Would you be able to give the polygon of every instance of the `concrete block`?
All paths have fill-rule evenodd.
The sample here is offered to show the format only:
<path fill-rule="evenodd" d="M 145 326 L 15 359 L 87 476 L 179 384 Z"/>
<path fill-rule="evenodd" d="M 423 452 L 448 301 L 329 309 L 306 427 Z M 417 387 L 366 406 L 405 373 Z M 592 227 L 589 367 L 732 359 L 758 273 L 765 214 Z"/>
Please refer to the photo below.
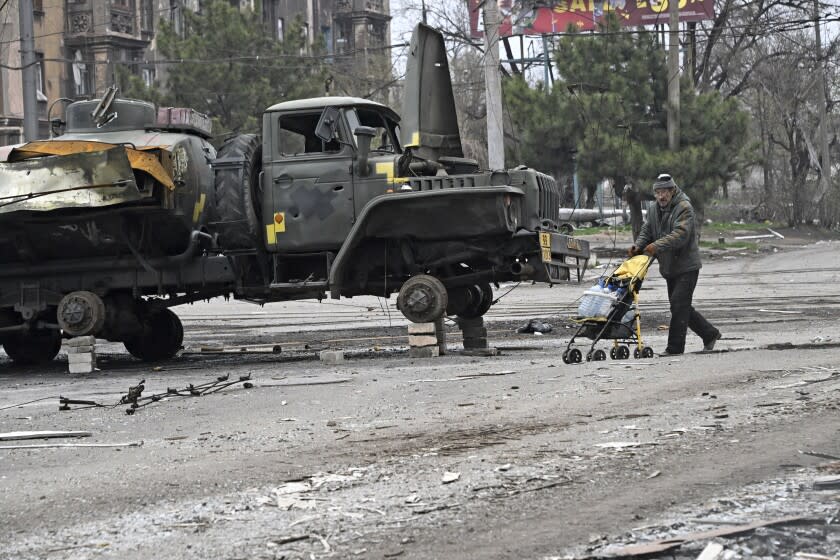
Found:
<path fill-rule="evenodd" d="M 417 347 L 438 346 L 438 338 L 433 334 L 431 335 L 409 335 L 409 347 Z"/>
<path fill-rule="evenodd" d="M 437 339 L 439 350 L 439 355 L 445 355 L 447 351 L 447 334 L 446 329 L 444 323 L 444 318 L 442 317 L 435 321 L 435 334 Z"/>
<path fill-rule="evenodd" d="M 487 329 L 484 327 L 471 327 L 462 329 L 462 333 L 464 338 L 470 338 L 487 337 Z"/>
<path fill-rule="evenodd" d="M 71 347 L 80 346 L 91 346 L 95 345 L 95 336 L 82 336 L 70 339 L 64 342 L 65 346 Z"/>
<path fill-rule="evenodd" d="M 319 353 L 319 358 L 322 362 L 329 363 L 336 363 L 343 362 L 345 358 L 344 356 L 344 352 L 339 350 L 338 351 L 330 350 L 324 350 Z"/>
<path fill-rule="evenodd" d="M 408 327 L 408 331 L 409 335 L 425 335 L 427 334 L 434 335 L 436 330 L 436 323 L 432 322 L 426 323 L 409 323 Z"/>
<path fill-rule="evenodd" d="M 71 354 L 76 354 L 91 353 L 95 351 L 95 346 L 89 345 L 87 346 L 69 346 L 65 349 L 69 356 Z"/>
<path fill-rule="evenodd" d="M 435 346 L 417 347 L 411 347 L 409 350 L 409 357 L 414 358 L 428 358 L 437 357 L 441 354 L 439 352 L 439 348 L 436 344 Z"/>
<path fill-rule="evenodd" d="M 74 374 L 89 373 L 93 372 L 94 366 L 90 364 L 79 364 L 69 363 L 69 373 Z"/>
<path fill-rule="evenodd" d="M 95 355 L 90 353 L 84 354 L 68 354 L 68 364 L 87 364 L 93 367 L 96 363 L 96 359 Z"/>
<path fill-rule="evenodd" d="M 483 317 L 473 318 L 463 318 L 460 317 L 456 319 L 458 325 L 461 330 L 472 328 L 479 328 L 484 326 L 484 322 Z"/>
<path fill-rule="evenodd" d="M 464 337 L 463 344 L 465 349 L 484 349 L 488 347 L 488 345 L 486 337 Z"/>

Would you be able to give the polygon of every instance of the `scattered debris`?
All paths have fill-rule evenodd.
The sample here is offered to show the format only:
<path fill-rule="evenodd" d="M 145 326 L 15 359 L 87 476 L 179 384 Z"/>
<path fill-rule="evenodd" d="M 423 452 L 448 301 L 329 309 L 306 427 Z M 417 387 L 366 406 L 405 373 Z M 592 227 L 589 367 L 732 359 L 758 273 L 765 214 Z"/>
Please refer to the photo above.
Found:
<path fill-rule="evenodd" d="M 661 471 L 657 471 L 659 470 L 653 472 L 646 477 L 648 479 L 652 479 L 657 477 L 661 475 Z"/>
<path fill-rule="evenodd" d="M 0 433 L 0 441 L 39 439 L 56 438 L 72 438 L 89 437 L 93 433 L 86 431 L 16 431 L 12 432 Z"/>
<path fill-rule="evenodd" d="M 671 551 L 687 543 L 722 537 L 733 536 L 751 532 L 758 528 L 813 521 L 813 518 L 802 516 L 793 516 L 757 522 L 684 535 L 655 541 L 648 543 L 616 547 L 609 547 L 601 553 L 590 558 L 617 557 L 632 557 Z"/>
<path fill-rule="evenodd" d="M 102 448 L 113 447 L 139 447 L 143 445 L 143 441 L 136 442 L 114 443 L 60 443 L 42 444 L 20 445 L 0 446 L 1 450 L 22 449 L 52 448 L 63 447 L 98 447 Z"/>
<path fill-rule="evenodd" d="M 840 457 L 835 456 L 828 454 L 814 451 L 804 450 L 798 450 L 798 453 L 805 455 L 831 460 L 840 461 Z"/>
<path fill-rule="evenodd" d="M 840 488 L 840 476 L 824 476 L 815 478 L 814 483 L 814 488 L 818 490 L 823 490 L 827 489 Z"/>
<path fill-rule="evenodd" d="M 758 234 L 756 235 L 748 235 L 734 236 L 734 240 L 748 240 L 763 239 L 772 238 L 778 236 L 771 234 Z"/>
<path fill-rule="evenodd" d="M 783 314 L 801 314 L 804 312 L 798 311 L 789 310 L 769 309 L 758 309 L 758 312 L 768 313 Z"/>
<path fill-rule="evenodd" d="M 145 379 L 141 380 L 137 385 L 129 387 L 128 392 L 120 398 L 118 402 L 112 405 L 107 405 L 95 401 L 71 399 L 59 395 L 59 411 L 77 410 L 85 408 L 99 407 L 112 408 L 122 405 L 130 405 L 125 414 L 133 414 L 138 409 L 153 403 L 176 397 L 192 397 L 203 396 L 217 392 L 237 384 L 242 383 L 245 389 L 254 387 L 249 374 L 232 381 L 229 375 L 219 376 L 215 380 L 196 385 L 190 384 L 182 389 L 167 388 L 166 392 L 143 396 L 145 388 Z"/>
<path fill-rule="evenodd" d="M 461 374 L 456 377 L 464 379 L 469 379 L 481 377 L 499 376 L 515 374 L 518 371 L 510 370 L 504 370 L 497 372 L 484 372 L 473 374 Z"/>
<path fill-rule="evenodd" d="M 649 442 L 637 442 L 617 441 L 612 442 L 607 442 L 603 443 L 595 444 L 596 447 L 610 449 L 621 449 L 645 446 L 652 445 L 658 445 L 658 443 L 653 441 Z"/>
<path fill-rule="evenodd" d="M 344 352 L 341 350 L 324 350 L 319 353 L 319 360 L 326 363 L 330 364 L 334 364 L 344 362 L 345 358 Z"/>
<path fill-rule="evenodd" d="M 697 558 L 696 560 L 716 560 L 721 557 L 724 550 L 723 546 L 717 543 L 709 543 Z"/>
<path fill-rule="evenodd" d="M 516 332 L 520 334 L 543 334 L 552 332 L 553 328 L 551 324 L 542 321 L 538 319 L 531 319 L 528 323 L 516 329 Z"/>
<path fill-rule="evenodd" d="M 277 387 L 300 386 L 335 384 L 348 383 L 352 378 L 343 377 L 339 378 L 329 377 L 323 377 L 303 378 L 304 380 L 288 379 L 284 377 L 281 379 L 282 383 L 268 384 L 260 384 L 261 387 Z"/>
<path fill-rule="evenodd" d="M 448 484 L 459 480 L 460 476 L 460 472 L 447 472 L 449 471 L 443 473 L 441 480 L 442 484 Z"/>

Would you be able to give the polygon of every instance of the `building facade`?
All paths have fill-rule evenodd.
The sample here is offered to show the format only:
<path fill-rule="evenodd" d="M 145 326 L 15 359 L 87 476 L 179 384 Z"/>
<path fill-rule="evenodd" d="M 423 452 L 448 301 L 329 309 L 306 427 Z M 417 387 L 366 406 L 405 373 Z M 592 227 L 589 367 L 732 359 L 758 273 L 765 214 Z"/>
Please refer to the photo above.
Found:
<path fill-rule="evenodd" d="M 117 72 L 123 68 L 140 76 L 147 85 L 164 85 L 171 66 L 163 63 L 156 47 L 155 33 L 162 20 L 167 20 L 177 29 L 183 25 L 184 11 L 200 11 L 203 0 L 33 0 L 35 49 L 39 61 L 38 78 L 39 135 L 47 138 L 49 131 L 48 119 L 62 113 L 59 103 L 95 97 L 116 81 Z M 384 99 L 375 89 L 390 78 L 390 13 L 389 0 L 232 0 L 241 7 L 261 10 L 266 32 L 282 41 L 292 22 L 299 17 L 309 45 L 323 44 L 331 61 L 336 65 L 334 94 L 364 95 L 373 92 L 372 97 Z M 0 146 L 20 142 L 22 137 L 23 108 L 18 0 L 7 0 L 0 16 Z M 49 2 L 49 10 L 44 9 L 44 2 Z"/>

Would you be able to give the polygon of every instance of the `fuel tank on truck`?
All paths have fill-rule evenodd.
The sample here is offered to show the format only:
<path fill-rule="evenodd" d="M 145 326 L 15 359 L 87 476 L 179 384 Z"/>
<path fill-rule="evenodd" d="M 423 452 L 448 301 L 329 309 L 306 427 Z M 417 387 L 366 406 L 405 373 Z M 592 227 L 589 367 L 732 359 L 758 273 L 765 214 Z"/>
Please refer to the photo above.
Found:
<path fill-rule="evenodd" d="M 156 109 L 153 104 L 142 101 L 111 98 L 106 104 L 101 100 L 74 102 L 67 107 L 65 133 L 54 138 L 0 149 L 0 265 L 42 263 L 46 261 L 110 257 L 139 256 L 143 258 L 177 255 L 187 250 L 193 230 L 208 231 L 213 202 L 213 179 L 209 161 L 217 155 L 209 141 L 211 123 L 207 117 L 190 109 L 170 108 Z"/>

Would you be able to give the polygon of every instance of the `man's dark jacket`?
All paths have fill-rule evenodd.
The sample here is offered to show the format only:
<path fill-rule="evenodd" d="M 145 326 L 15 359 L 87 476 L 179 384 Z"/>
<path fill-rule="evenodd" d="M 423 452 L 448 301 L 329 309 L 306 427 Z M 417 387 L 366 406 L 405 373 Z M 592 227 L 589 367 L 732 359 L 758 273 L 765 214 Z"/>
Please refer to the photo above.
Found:
<path fill-rule="evenodd" d="M 697 237 L 695 233 L 695 215 L 689 197 L 677 187 L 674 194 L 669 205 L 662 209 L 655 200 L 648 207 L 646 219 L 634 245 L 641 251 L 651 242 L 655 245 L 661 276 L 672 277 L 702 268 Z"/>

